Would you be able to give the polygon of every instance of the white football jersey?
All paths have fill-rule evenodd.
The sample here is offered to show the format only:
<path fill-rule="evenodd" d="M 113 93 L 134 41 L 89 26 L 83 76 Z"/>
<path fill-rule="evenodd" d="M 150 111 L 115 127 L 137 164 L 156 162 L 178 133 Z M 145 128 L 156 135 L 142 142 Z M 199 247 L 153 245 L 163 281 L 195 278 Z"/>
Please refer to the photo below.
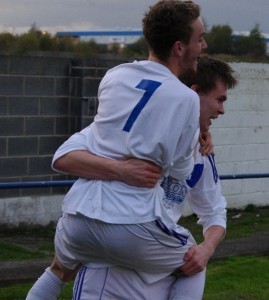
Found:
<path fill-rule="evenodd" d="M 185 202 L 188 202 L 192 210 L 198 217 L 198 224 L 203 225 L 203 233 L 212 225 L 219 225 L 226 229 L 226 201 L 221 192 L 221 185 L 217 170 L 215 165 L 214 154 L 207 156 L 202 156 L 198 150 L 195 159 L 195 163 L 193 171 L 189 179 L 183 181 L 169 176 L 165 178 L 161 184 L 164 190 L 163 204 L 170 213 L 176 225 L 177 221 L 178 222 L 184 211 Z"/>
<path fill-rule="evenodd" d="M 54 161 L 67 150 L 88 150 L 97 155 L 113 159 L 132 157 L 150 160 L 163 168 L 163 176 L 171 175 L 176 178 L 186 178 L 190 175 L 193 168 L 193 149 L 197 143 L 199 131 L 199 98 L 197 94 L 183 84 L 163 65 L 149 61 L 143 61 L 120 65 L 108 71 L 100 84 L 98 95 L 99 103 L 98 112 L 91 126 L 70 138 L 55 154 Z M 81 213 L 88 217 L 98 219 L 110 223 L 130 224 L 147 222 L 157 219 L 165 220 L 169 217 L 162 203 L 163 197 L 163 189 L 158 183 L 155 188 L 140 188 L 128 185 L 119 181 L 113 181 L 87 180 L 80 178 L 72 187 L 66 196 L 63 203 L 63 211 L 70 214 Z"/>

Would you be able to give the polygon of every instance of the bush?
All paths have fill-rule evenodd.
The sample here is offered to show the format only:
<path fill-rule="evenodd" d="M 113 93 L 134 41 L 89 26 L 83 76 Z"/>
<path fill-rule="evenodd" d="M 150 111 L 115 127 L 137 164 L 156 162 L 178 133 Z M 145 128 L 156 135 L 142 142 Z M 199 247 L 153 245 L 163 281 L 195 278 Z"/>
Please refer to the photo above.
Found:
<path fill-rule="evenodd" d="M 266 43 L 259 29 L 259 25 L 256 25 L 250 32 L 249 36 L 236 36 L 234 39 L 234 54 L 237 55 L 247 55 L 251 57 L 262 57 L 266 55 Z"/>
<path fill-rule="evenodd" d="M 206 34 L 205 39 L 206 41 L 208 46 L 207 51 L 208 54 L 230 54 L 233 52 L 233 48 L 232 29 L 228 26 L 222 26 L 218 25 L 220 26 L 213 26 L 210 32 Z"/>

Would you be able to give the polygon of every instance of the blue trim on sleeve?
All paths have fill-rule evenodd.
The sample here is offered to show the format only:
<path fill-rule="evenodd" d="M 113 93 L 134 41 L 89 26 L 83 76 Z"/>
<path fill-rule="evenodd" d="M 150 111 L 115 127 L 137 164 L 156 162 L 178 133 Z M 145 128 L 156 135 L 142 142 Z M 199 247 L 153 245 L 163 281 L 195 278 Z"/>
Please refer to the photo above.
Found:
<path fill-rule="evenodd" d="M 190 188 L 193 188 L 197 183 L 200 179 L 203 173 L 204 168 L 204 164 L 195 164 L 194 168 L 191 175 L 191 178 L 186 180 L 187 183 Z"/>
<path fill-rule="evenodd" d="M 219 177 L 215 163 L 214 156 L 214 154 L 210 154 L 208 157 L 209 160 L 212 168 L 213 178 L 216 184 L 218 181 L 218 179 Z"/>

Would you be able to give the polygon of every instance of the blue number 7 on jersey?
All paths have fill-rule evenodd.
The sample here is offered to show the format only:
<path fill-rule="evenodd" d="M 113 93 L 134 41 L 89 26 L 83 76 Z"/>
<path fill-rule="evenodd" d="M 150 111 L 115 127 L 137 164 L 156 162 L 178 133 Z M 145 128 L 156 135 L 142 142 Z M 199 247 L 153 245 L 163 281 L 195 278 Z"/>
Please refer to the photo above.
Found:
<path fill-rule="evenodd" d="M 124 127 L 123 126 L 123 131 L 129 132 L 137 118 L 140 113 L 156 90 L 161 84 L 160 82 L 149 80 L 144 79 L 135 87 L 139 89 L 145 90 L 145 92 L 140 100 L 134 108 L 131 113 Z"/>

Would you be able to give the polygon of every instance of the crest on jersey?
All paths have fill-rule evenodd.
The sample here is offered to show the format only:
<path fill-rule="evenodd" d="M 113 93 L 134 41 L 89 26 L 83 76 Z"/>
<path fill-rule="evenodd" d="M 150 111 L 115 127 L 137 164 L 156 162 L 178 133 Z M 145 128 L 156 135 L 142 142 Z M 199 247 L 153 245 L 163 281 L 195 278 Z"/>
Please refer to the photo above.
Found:
<path fill-rule="evenodd" d="M 161 185 L 164 190 L 165 197 L 164 198 L 165 206 L 168 207 L 172 207 L 175 203 L 180 204 L 185 198 L 188 192 L 188 187 L 187 187 L 185 182 L 184 181 L 180 181 L 171 176 L 166 176 Z"/>

